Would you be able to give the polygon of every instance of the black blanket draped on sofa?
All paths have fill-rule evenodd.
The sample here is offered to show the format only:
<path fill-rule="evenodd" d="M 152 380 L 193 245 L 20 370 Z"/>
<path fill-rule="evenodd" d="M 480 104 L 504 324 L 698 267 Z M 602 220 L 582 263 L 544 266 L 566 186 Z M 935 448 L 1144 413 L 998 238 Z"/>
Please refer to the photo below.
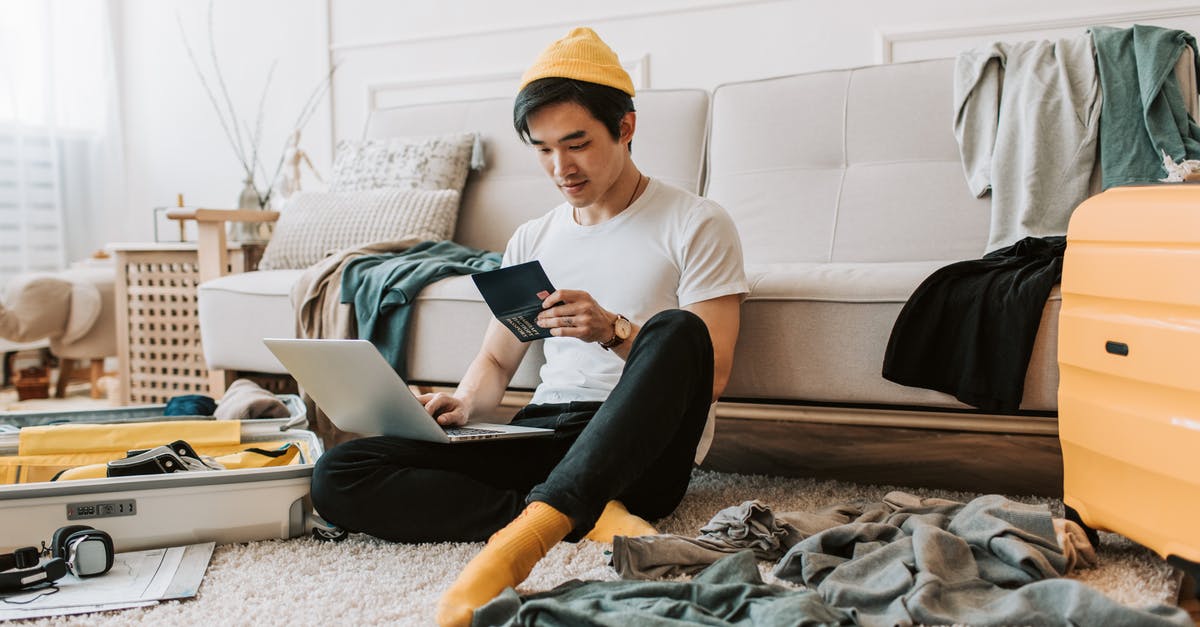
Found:
<path fill-rule="evenodd" d="M 985 411 L 1016 412 L 1022 399 L 1025 376 L 1046 300 L 1054 285 L 1060 281 L 1067 238 L 1059 236 L 1039 238 L 1030 236 L 978 259 L 953 263 L 934 272 L 914 291 L 896 320 L 885 354 L 882 372 L 885 379 L 904 385 L 938 390 Z"/>

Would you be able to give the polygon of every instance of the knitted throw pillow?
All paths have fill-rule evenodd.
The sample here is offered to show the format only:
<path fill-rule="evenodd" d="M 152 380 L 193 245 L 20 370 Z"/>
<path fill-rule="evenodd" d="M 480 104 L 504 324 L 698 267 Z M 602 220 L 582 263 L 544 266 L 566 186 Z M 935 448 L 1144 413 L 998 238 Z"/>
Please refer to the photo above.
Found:
<path fill-rule="evenodd" d="M 411 236 L 426 240 L 448 240 L 453 236 L 457 216 L 460 193 L 455 190 L 384 189 L 358 192 L 301 192 L 292 197 L 282 210 L 273 235 L 265 249 L 258 268 L 266 270 L 307 268 L 326 256 L 342 249 L 379 241 L 400 239 Z"/>
<path fill-rule="evenodd" d="M 473 132 L 441 136 L 392 138 L 364 140 L 343 140 L 337 143 L 329 190 L 339 192 L 363 191 L 386 188 L 403 189 L 450 189 L 462 191 L 472 162 L 472 155 L 476 137 Z"/>

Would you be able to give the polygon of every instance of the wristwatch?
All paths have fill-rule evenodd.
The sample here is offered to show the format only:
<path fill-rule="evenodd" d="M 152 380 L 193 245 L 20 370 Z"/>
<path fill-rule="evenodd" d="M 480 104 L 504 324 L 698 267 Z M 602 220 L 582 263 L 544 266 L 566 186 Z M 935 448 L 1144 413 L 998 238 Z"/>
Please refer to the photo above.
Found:
<path fill-rule="evenodd" d="M 632 332 L 632 325 L 630 321 L 621 314 L 617 314 L 613 324 L 613 337 L 606 341 L 600 343 L 601 347 L 607 350 L 610 350 L 618 346 L 628 339 Z"/>

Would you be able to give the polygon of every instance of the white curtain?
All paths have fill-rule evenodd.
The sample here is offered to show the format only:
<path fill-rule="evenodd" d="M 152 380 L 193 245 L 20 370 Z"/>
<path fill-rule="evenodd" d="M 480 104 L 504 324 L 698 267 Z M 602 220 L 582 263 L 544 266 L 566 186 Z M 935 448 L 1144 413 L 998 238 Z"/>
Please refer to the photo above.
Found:
<path fill-rule="evenodd" d="M 114 0 L 0 0 L 0 285 L 19 272 L 56 270 L 75 260 L 86 257 L 120 234 L 125 184 L 124 161 L 113 38 Z"/>

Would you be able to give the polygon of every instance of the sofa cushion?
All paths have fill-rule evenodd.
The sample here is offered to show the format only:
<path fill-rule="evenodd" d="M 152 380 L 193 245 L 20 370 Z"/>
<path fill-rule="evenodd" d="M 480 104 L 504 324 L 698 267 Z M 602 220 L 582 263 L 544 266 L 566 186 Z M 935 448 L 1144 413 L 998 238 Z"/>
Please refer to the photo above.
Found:
<path fill-rule="evenodd" d="M 826 261 L 881 261 L 960 260 L 982 255 L 988 234 L 990 203 L 971 195 L 963 175 L 951 122 L 953 59 L 806 74 L 721 85 L 714 91 L 706 195 L 729 210 L 743 239 L 747 263 Z"/>
<path fill-rule="evenodd" d="M 747 264 L 746 271 L 752 289 L 747 301 L 810 301 L 903 303 L 926 277 L 947 263 L 938 261 L 871 263 L 799 263 Z"/>
<path fill-rule="evenodd" d="M 199 317 L 205 357 L 209 368 L 286 374 L 285 369 L 260 341 L 267 337 L 295 337 L 295 319 L 289 292 L 304 270 L 272 270 L 229 275 L 199 285 Z M 491 313 L 468 276 L 455 276 L 429 285 L 419 293 L 411 320 L 408 363 L 412 364 L 409 377 L 414 382 L 453 383 L 459 380 L 479 350 Z M 513 380 L 512 387 L 531 389 L 538 384 L 538 369 L 543 361 L 540 343 L 535 343 Z"/>
<path fill-rule="evenodd" d="M 440 241 L 449 239 L 454 232 L 460 194 L 455 190 L 382 189 L 371 191 L 347 192 L 302 192 L 293 197 L 281 212 L 274 234 L 263 254 L 259 267 L 265 270 L 307 268 L 332 252 L 373 242 L 414 237 L 418 239 Z"/>
<path fill-rule="evenodd" d="M 372 111 L 365 132 L 365 138 L 383 138 L 428 133 L 478 132 L 482 142 L 486 166 L 481 170 L 471 172 L 465 189 L 454 241 L 478 249 L 503 251 L 508 239 L 520 224 L 541 216 L 564 200 L 540 166 L 533 150 L 519 139 L 512 125 L 512 96 L 476 100 L 410 105 Z M 705 130 L 708 122 L 709 94 L 700 88 L 675 90 L 641 90 L 635 100 L 639 124 L 633 150 L 640 169 L 647 174 L 693 192 L 699 192 L 705 149 Z"/>
<path fill-rule="evenodd" d="M 476 133 L 463 132 L 440 136 L 396 137 L 362 140 L 342 140 L 337 143 L 329 190 L 336 192 L 367 191 L 381 189 L 450 189 L 462 192 L 470 168 Z"/>
<path fill-rule="evenodd" d="M 295 338 L 295 319 L 289 296 L 290 289 L 304 271 L 299 269 L 285 269 L 232 274 L 205 282 L 198 287 L 198 313 L 202 342 L 207 366 L 211 369 L 225 369 L 272 373 L 286 373 L 285 369 L 262 342 L 263 338 Z"/>
<path fill-rule="evenodd" d="M 946 263 L 942 262 L 749 264 L 746 269 L 753 288 L 742 308 L 742 322 L 731 379 L 725 393 L 726 398 L 754 399 L 781 399 L 834 403 L 895 405 L 956 408 L 967 407 L 949 395 L 934 391 L 897 385 L 881 377 L 883 358 L 893 324 L 908 297 L 925 278 Z M 1056 362 L 1057 316 L 1061 298 L 1056 287 L 1046 306 L 1026 380 L 1024 410 L 1053 410 L 1056 406 L 1057 374 Z"/>

